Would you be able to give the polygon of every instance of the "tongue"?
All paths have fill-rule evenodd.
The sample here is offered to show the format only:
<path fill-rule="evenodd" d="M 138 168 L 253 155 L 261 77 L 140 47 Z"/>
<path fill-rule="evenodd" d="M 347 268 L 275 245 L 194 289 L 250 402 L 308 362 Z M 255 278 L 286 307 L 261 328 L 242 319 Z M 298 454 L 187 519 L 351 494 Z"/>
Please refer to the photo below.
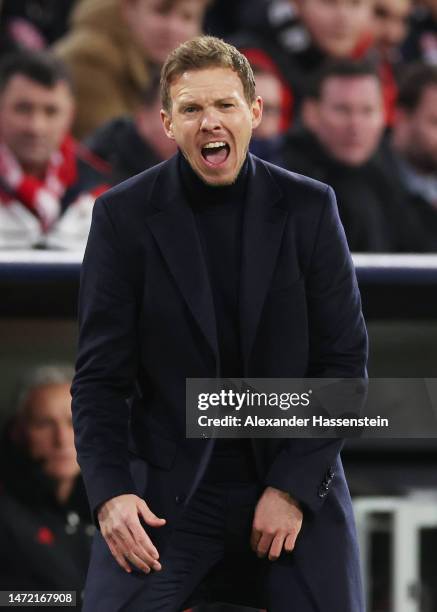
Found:
<path fill-rule="evenodd" d="M 222 147 L 220 148 L 204 149 L 203 152 L 205 158 L 211 163 L 215 164 L 219 164 L 225 161 L 227 157 L 228 152 L 226 147 Z"/>

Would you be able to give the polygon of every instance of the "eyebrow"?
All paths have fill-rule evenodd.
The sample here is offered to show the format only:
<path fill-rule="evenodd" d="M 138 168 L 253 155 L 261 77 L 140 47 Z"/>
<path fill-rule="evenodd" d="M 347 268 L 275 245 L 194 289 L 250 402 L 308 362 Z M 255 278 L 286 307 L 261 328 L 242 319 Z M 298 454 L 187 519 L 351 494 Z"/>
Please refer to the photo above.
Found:
<path fill-rule="evenodd" d="M 182 106 L 189 106 L 202 105 L 202 103 L 197 100 L 187 98 L 183 98 L 178 101 L 176 101 L 176 102 L 179 107 Z M 225 102 L 231 100 L 235 101 L 236 97 L 237 96 L 231 95 L 224 97 L 214 100 L 214 103 L 218 103 Z"/>

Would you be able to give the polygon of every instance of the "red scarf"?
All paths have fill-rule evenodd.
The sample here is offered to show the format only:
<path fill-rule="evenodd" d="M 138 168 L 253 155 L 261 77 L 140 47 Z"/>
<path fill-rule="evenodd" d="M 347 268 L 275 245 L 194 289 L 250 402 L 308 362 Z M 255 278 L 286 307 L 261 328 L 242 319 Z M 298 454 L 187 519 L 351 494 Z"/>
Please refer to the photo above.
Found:
<path fill-rule="evenodd" d="M 77 170 L 75 150 L 76 146 L 74 140 L 68 135 L 58 150 L 52 154 L 48 162 L 44 179 L 39 179 L 32 175 L 26 175 L 15 157 L 6 145 L 0 143 L 0 203 L 4 205 L 18 201 L 34 214 L 39 220 L 43 231 L 47 231 L 59 217 L 62 211 L 61 206 L 61 201 L 66 191 L 77 179 Z"/>

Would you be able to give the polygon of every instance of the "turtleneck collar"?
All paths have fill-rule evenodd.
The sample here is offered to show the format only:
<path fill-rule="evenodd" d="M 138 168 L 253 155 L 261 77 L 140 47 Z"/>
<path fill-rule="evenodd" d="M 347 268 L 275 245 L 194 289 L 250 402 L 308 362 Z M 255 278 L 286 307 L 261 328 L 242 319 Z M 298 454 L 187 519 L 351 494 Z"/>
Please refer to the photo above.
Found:
<path fill-rule="evenodd" d="M 181 152 L 179 150 L 179 169 L 184 189 L 189 203 L 191 207 L 197 210 L 205 210 L 209 208 L 218 206 L 225 207 L 232 205 L 236 202 L 243 202 L 246 188 L 248 173 L 248 156 L 246 158 L 235 182 L 231 185 L 219 186 L 214 186 L 206 184 L 194 171 Z"/>

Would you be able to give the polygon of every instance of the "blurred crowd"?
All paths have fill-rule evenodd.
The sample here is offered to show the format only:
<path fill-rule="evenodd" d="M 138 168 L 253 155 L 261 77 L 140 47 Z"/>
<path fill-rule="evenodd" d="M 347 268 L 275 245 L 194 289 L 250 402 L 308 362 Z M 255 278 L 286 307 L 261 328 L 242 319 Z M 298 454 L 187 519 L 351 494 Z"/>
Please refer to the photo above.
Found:
<path fill-rule="evenodd" d="M 336 189 L 340 214 L 352 252 L 437 252 L 437 0 L 242 0 L 232 3 L 220 0 L 2 0 L 1 6 L 0 83 L 0 249 L 43 248 L 83 251 L 86 242 L 94 199 L 105 189 L 175 154 L 175 145 L 165 137 L 160 118 L 159 72 L 166 55 L 178 44 L 203 32 L 223 37 L 240 48 L 253 64 L 258 92 L 264 100 L 264 117 L 251 142 L 251 152 L 268 161 L 331 184 Z"/>

